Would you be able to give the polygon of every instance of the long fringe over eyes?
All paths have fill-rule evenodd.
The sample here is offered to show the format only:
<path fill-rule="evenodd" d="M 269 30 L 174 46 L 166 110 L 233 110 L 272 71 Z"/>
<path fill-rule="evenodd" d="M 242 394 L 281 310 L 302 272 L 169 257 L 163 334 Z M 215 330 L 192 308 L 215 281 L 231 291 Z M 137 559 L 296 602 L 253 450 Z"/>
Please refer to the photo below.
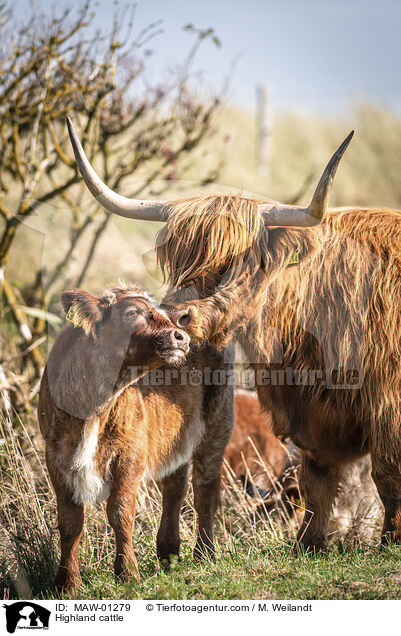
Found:
<path fill-rule="evenodd" d="M 238 261 L 246 257 L 250 250 L 254 251 L 258 249 L 259 237 L 263 219 L 256 200 L 243 198 L 240 194 L 232 196 L 213 196 L 183 200 L 173 205 L 169 213 L 168 221 L 157 236 L 157 250 L 158 260 L 166 278 L 174 286 L 203 282 L 207 289 L 207 284 L 223 267 L 227 269 L 238 267 Z"/>

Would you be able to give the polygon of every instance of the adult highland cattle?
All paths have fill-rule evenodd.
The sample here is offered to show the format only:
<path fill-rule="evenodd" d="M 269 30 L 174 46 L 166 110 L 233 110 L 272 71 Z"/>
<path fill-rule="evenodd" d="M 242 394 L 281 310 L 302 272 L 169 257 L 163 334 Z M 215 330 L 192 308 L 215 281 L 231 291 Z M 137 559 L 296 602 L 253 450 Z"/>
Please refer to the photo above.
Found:
<path fill-rule="evenodd" d="M 93 171 L 70 124 L 70 134 L 79 168 L 88 187 L 99 202 L 111 212 L 135 219 L 165 220 L 158 242 L 159 260 L 172 286 L 165 300 L 175 314 L 177 324 L 187 329 L 193 339 L 223 346 L 234 338 L 240 342 L 256 373 L 258 395 L 263 406 L 272 411 L 274 432 L 278 436 L 292 439 L 302 450 L 301 486 L 307 511 L 298 538 L 307 549 L 318 549 L 325 545 L 329 514 L 344 467 L 358 457 L 370 453 L 372 460 L 372 474 L 385 509 L 382 537 L 401 542 L 401 302 L 401 212 L 387 209 L 327 209 L 329 193 L 338 164 L 352 137 L 352 132 L 334 154 L 323 173 L 309 206 L 305 208 L 248 199 L 241 196 L 212 196 L 175 202 L 139 201 L 121 197 L 108 189 Z"/>

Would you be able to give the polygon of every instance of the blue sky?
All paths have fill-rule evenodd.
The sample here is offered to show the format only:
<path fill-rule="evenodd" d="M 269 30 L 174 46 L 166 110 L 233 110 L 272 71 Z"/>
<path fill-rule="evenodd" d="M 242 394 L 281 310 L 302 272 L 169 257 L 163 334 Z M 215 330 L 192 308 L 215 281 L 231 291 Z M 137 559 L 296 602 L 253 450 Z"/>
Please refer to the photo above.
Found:
<path fill-rule="evenodd" d="M 222 48 L 218 49 L 209 41 L 198 54 L 196 67 L 204 69 L 207 81 L 214 87 L 222 83 L 233 59 L 238 59 L 231 80 L 229 97 L 232 102 L 244 107 L 252 107 L 255 99 L 255 88 L 258 83 L 267 83 L 271 88 L 276 109 L 312 110 L 330 115 L 345 110 L 353 100 L 365 98 L 387 104 L 396 111 L 401 110 L 401 2 L 394 0 L 219 0 L 137 0 L 136 24 L 138 30 L 158 19 L 162 19 L 164 31 L 151 45 L 155 52 L 151 62 L 154 77 L 161 75 L 166 67 L 173 66 L 184 57 L 191 43 L 190 35 L 182 31 L 182 26 L 189 22 L 199 27 L 213 27 L 222 42 Z M 97 23 L 107 28 L 111 21 L 113 1 L 100 0 L 97 9 Z M 53 4 L 47 0 L 37 0 L 36 4 L 44 8 Z M 23 8 L 25 0 L 19 0 L 17 7 Z"/>

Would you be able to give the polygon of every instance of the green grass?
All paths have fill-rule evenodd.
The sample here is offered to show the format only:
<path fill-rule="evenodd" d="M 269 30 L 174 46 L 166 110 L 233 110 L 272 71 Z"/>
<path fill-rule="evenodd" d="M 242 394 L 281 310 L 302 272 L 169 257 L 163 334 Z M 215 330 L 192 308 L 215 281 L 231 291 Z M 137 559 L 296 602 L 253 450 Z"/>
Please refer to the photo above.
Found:
<path fill-rule="evenodd" d="M 315 557 L 294 554 L 290 543 L 278 544 L 262 536 L 260 542 L 251 544 L 245 543 L 234 550 L 228 550 L 219 546 L 214 563 L 209 561 L 201 564 L 194 562 L 189 547 L 184 548 L 181 562 L 177 563 L 165 574 L 155 565 L 155 551 L 149 546 L 150 552 L 140 563 L 141 582 L 133 584 L 116 585 L 109 568 L 99 572 L 89 571 L 85 573 L 83 585 L 74 593 L 65 597 L 77 599 L 168 599 L 172 600 L 205 599 L 399 599 L 401 578 L 400 547 L 392 546 L 381 549 L 355 549 L 342 552 L 335 546 L 327 554 Z"/>
<path fill-rule="evenodd" d="M 311 556 L 293 551 L 296 524 L 286 519 L 257 517 L 255 513 L 255 505 L 227 472 L 221 508 L 216 519 L 216 558 L 198 563 L 192 558 L 195 518 L 190 491 L 185 503 L 181 523 L 182 549 L 181 560 L 173 564 L 168 572 L 164 571 L 156 559 L 155 539 L 161 511 L 160 494 L 156 485 L 142 486 L 138 495 L 134 541 L 141 577 L 140 582 L 116 583 L 113 576 L 114 536 L 106 521 L 103 507 L 88 508 L 85 532 L 81 542 L 80 562 L 82 585 L 73 594 L 65 594 L 65 598 L 82 599 L 334 599 L 399 599 L 401 578 L 401 547 L 390 545 L 382 548 L 359 545 L 332 545 L 326 554 Z M 0 447 L 0 491 L 1 495 L 0 554 L 0 599 L 25 598 L 31 595 L 37 598 L 59 598 L 52 585 L 58 559 L 58 535 L 56 527 L 55 499 L 43 464 L 43 447 L 33 421 L 26 421 L 24 426 L 18 417 L 13 424 L 19 433 L 12 432 L 11 421 L 1 418 L 0 433 L 5 442 Z"/>

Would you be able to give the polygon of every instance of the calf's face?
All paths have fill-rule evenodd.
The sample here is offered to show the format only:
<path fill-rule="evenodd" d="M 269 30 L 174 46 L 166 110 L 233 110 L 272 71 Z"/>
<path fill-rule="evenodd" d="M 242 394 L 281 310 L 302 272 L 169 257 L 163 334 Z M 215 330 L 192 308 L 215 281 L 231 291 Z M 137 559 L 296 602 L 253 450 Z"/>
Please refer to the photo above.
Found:
<path fill-rule="evenodd" d="M 147 360 L 147 365 L 158 359 L 168 364 L 178 365 L 184 361 L 189 349 L 190 338 L 185 332 L 174 325 L 165 312 L 155 307 L 151 301 L 145 297 L 128 297 L 118 301 L 112 311 L 111 322 L 121 322 L 121 328 L 130 332 L 130 339 L 126 359 L 127 363 L 132 364 L 139 359 Z"/>
<path fill-rule="evenodd" d="M 156 307 L 150 298 L 140 290 L 135 288 L 117 288 L 104 293 L 101 298 L 96 298 L 80 289 L 68 290 L 62 294 L 62 303 L 68 318 L 77 327 L 83 329 L 96 347 L 104 348 L 118 356 L 125 365 L 140 365 L 155 368 L 165 363 L 175 365 L 181 364 L 189 350 L 190 337 L 171 321 L 165 312 Z"/>

